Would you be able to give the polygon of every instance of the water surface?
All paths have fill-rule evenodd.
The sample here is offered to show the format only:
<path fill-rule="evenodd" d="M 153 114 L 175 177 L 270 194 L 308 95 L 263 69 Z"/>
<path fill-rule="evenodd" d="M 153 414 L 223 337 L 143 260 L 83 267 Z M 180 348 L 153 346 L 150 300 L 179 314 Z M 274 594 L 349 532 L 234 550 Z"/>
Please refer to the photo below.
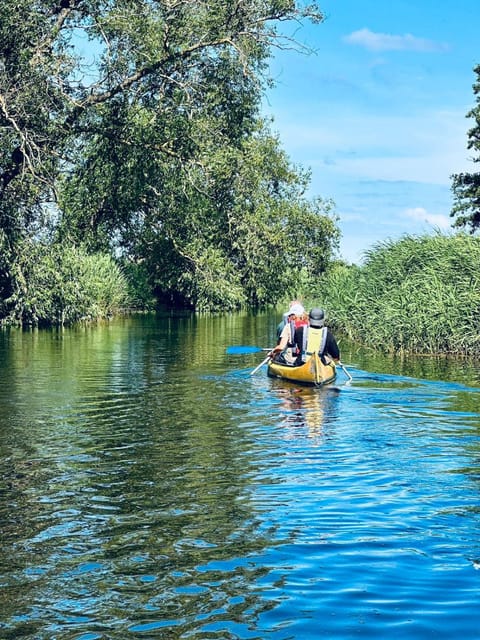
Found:
<path fill-rule="evenodd" d="M 29 332 L 7 331 L 0 334 L 0 586 L 0 637 L 37 639 L 214 638 L 221 639 L 406 638 L 479 639 L 478 608 L 480 592 L 480 374 L 476 364 L 439 359 L 392 360 L 342 343 L 342 358 L 354 379 L 350 385 L 341 371 L 335 384 L 323 389 L 307 389 L 267 378 L 265 370 L 249 375 L 265 354 L 226 355 L 226 345 L 271 345 L 278 317 L 238 315 L 223 317 L 141 317 L 83 329 Z"/>

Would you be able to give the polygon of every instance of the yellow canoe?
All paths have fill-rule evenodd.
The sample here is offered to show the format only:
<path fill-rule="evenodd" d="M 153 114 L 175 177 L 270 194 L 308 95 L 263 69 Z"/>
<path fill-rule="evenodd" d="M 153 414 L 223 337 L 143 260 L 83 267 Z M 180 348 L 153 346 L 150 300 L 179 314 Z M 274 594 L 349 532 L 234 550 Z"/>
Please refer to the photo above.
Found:
<path fill-rule="evenodd" d="M 323 386 L 335 380 L 336 374 L 336 368 L 334 362 L 324 365 L 321 361 L 319 356 L 315 353 L 303 364 L 299 366 L 294 366 L 283 364 L 273 361 L 269 361 L 267 372 L 269 376 L 283 379 L 302 384 L 316 386 Z"/>

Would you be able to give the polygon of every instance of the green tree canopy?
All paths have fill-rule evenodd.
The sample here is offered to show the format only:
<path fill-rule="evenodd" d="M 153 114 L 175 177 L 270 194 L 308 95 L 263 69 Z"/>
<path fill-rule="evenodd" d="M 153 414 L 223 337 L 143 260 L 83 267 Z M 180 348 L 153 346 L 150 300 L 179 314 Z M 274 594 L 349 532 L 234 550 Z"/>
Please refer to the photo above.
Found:
<path fill-rule="evenodd" d="M 237 307 L 243 304 L 264 304 L 287 292 L 294 276 L 308 280 L 323 270 L 339 238 L 330 202 L 306 200 L 307 174 L 291 165 L 260 113 L 261 97 L 268 81 L 268 61 L 272 48 L 297 46 L 281 34 L 281 22 L 323 19 L 317 4 L 288 0 L 165 0 L 48 0 L 40 2 L 0 0 L 0 123 L 0 219 L 1 225 L 0 298 L 7 300 L 20 285 L 22 264 L 15 260 L 25 239 L 39 237 L 87 246 L 92 251 L 112 251 L 126 261 L 144 264 L 158 293 L 171 300 L 198 308 Z"/>

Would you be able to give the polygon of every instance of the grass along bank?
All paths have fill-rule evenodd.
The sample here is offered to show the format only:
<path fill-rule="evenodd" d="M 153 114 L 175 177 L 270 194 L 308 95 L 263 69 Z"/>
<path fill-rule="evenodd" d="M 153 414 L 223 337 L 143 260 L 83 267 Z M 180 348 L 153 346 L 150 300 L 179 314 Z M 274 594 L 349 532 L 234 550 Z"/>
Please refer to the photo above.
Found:
<path fill-rule="evenodd" d="M 363 266 L 348 266 L 338 262 L 323 278 L 315 297 L 328 311 L 329 324 L 333 329 L 362 344 L 391 353 L 446 354 L 480 356 L 480 238 L 465 234 L 449 235 L 438 233 L 432 236 L 404 236 L 401 240 L 378 243 L 367 252 Z"/>

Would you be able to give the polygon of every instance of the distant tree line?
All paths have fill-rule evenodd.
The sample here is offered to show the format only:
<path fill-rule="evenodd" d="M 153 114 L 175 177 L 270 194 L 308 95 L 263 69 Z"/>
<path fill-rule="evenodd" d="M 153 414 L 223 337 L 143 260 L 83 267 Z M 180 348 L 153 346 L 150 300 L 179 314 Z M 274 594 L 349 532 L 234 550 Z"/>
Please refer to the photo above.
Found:
<path fill-rule="evenodd" d="M 0 323 L 15 322 L 25 324 L 69 322 L 84 317 L 107 315 L 131 303 L 144 308 L 158 301 L 197 310 L 229 310 L 267 305 L 311 285 L 329 264 L 340 239 L 332 201 L 305 197 L 310 173 L 292 164 L 261 112 L 262 97 L 269 82 L 268 61 L 274 47 L 299 47 L 280 32 L 283 22 L 309 20 L 317 24 L 324 19 L 317 4 L 280 0 L 134 0 L 0 0 Z"/>
<path fill-rule="evenodd" d="M 465 172 L 452 175 L 452 189 L 454 197 L 454 205 L 451 216 L 455 218 L 454 226 L 469 229 L 473 234 L 480 226 L 480 171 L 475 172 Z M 473 150 L 476 154 L 471 158 L 474 163 L 480 163 L 480 64 L 473 69 L 476 77 L 473 87 L 473 91 L 476 98 L 476 105 L 465 116 L 473 119 L 474 123 L 468 132 L 467 148 Z"/>

